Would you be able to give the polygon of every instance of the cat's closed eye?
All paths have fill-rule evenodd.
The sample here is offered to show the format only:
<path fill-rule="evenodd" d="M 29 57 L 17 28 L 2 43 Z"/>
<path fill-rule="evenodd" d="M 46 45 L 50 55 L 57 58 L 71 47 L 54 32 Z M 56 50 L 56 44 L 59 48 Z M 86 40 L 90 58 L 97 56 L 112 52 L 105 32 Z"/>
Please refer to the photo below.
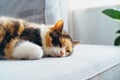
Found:
<path fill-rule="evenodd" d="M 69 50 L 67 50 L 65 51 L 70 53 L 72 51 Z"/>

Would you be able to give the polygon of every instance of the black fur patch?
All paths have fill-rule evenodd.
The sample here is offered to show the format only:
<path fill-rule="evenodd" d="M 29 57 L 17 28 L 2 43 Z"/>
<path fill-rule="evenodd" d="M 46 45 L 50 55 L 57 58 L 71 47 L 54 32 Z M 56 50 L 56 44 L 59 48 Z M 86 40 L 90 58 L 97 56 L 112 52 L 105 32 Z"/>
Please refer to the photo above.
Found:
<path fill-rule="evenodd" d="M 50 35 L 52 38 L 52 44 L 56 47 L 57 46 L 62 47 L 62 45 L 59 40 L 59 39 L 61 35 L 62 34 L 60 34 L 55 31 L 53 32 L 51 32 Z"/>
<path fill-rule="evenodd" d="M 20 37 L 20 39 L 27 40 L 32 42 L 40 46 L 42 46 L 42 40 L 40 34 L 40 30 L 38 29 L 30 28 L 26 28 L 22 33 Z"/>
<path fill-rule="evenodd" d="M 14 22 L 14 31 L 13 36 L 14 34 L 13 38 L 14 37 L 18 36 L 18 31 L 20 27 L 20 26 L 19 22 Z"/>
<path fill-rule="evenodd" d="M 10 41 L 12 37 L 8 31 L 6 31 L 3 41 L 0 43 L 0 52 L 3 56 L 4 54 L 4 49 L 6 46 Z"/>
<path fill-rule="evenodd" d="M 0 60 L 6 60 L 6 58 L 2 55 L 0 53 Z"/>

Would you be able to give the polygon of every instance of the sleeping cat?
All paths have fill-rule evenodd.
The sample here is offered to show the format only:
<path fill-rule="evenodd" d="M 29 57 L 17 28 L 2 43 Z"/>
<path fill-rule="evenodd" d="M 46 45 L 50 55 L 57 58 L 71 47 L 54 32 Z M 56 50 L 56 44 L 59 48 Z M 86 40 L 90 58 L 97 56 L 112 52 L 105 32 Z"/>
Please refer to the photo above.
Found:
<path fill-rule="evenodd" d="M 68 56 L 72 54 L 73 49 L 74 45 L 80 43 L 77 41 L 73 41 L 69 35 L 64 31 L 63 30 L 63 21 L 61 20 L 57 21 L 55 25 L 48 25 L 38 24 L 30 22 L 20 19 L 11 18 L 7 17 L 0 17 L 0 55 L 1 55 L 6 59 L 39 59 L 43 57 L 43 56 L 60 57 Z"/>

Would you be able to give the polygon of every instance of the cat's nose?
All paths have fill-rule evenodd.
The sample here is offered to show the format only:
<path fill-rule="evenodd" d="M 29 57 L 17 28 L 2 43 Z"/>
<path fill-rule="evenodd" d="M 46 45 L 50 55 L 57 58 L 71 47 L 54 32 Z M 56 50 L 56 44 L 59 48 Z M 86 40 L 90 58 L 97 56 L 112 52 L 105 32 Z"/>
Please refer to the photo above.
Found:
<path fill-rule="evenodd" d="M 64 54 L 64 52 L 62 51 L 60 51 L 60 56 L 63 56 Z"/>
<path fill-rule="evenodd" d="M 60 53 L 55 53 L 51 56 L 58 57 L 63 57 L 64 56 L 64 52 L 62 51 L 58 52 Z"/>

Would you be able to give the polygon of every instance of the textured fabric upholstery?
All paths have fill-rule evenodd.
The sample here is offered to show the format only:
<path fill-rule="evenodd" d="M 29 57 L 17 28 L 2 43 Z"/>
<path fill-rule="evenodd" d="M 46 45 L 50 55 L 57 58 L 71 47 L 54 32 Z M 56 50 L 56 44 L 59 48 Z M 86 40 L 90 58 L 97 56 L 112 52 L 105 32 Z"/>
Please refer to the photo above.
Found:
<path fill-rule="evenodd" d="M 1 0 L 0 3 L 0 16 L 8 16 L 12 17 L 23 18 L 27 20 L 39 23 L 45 23 L 45 0 Z"/>

